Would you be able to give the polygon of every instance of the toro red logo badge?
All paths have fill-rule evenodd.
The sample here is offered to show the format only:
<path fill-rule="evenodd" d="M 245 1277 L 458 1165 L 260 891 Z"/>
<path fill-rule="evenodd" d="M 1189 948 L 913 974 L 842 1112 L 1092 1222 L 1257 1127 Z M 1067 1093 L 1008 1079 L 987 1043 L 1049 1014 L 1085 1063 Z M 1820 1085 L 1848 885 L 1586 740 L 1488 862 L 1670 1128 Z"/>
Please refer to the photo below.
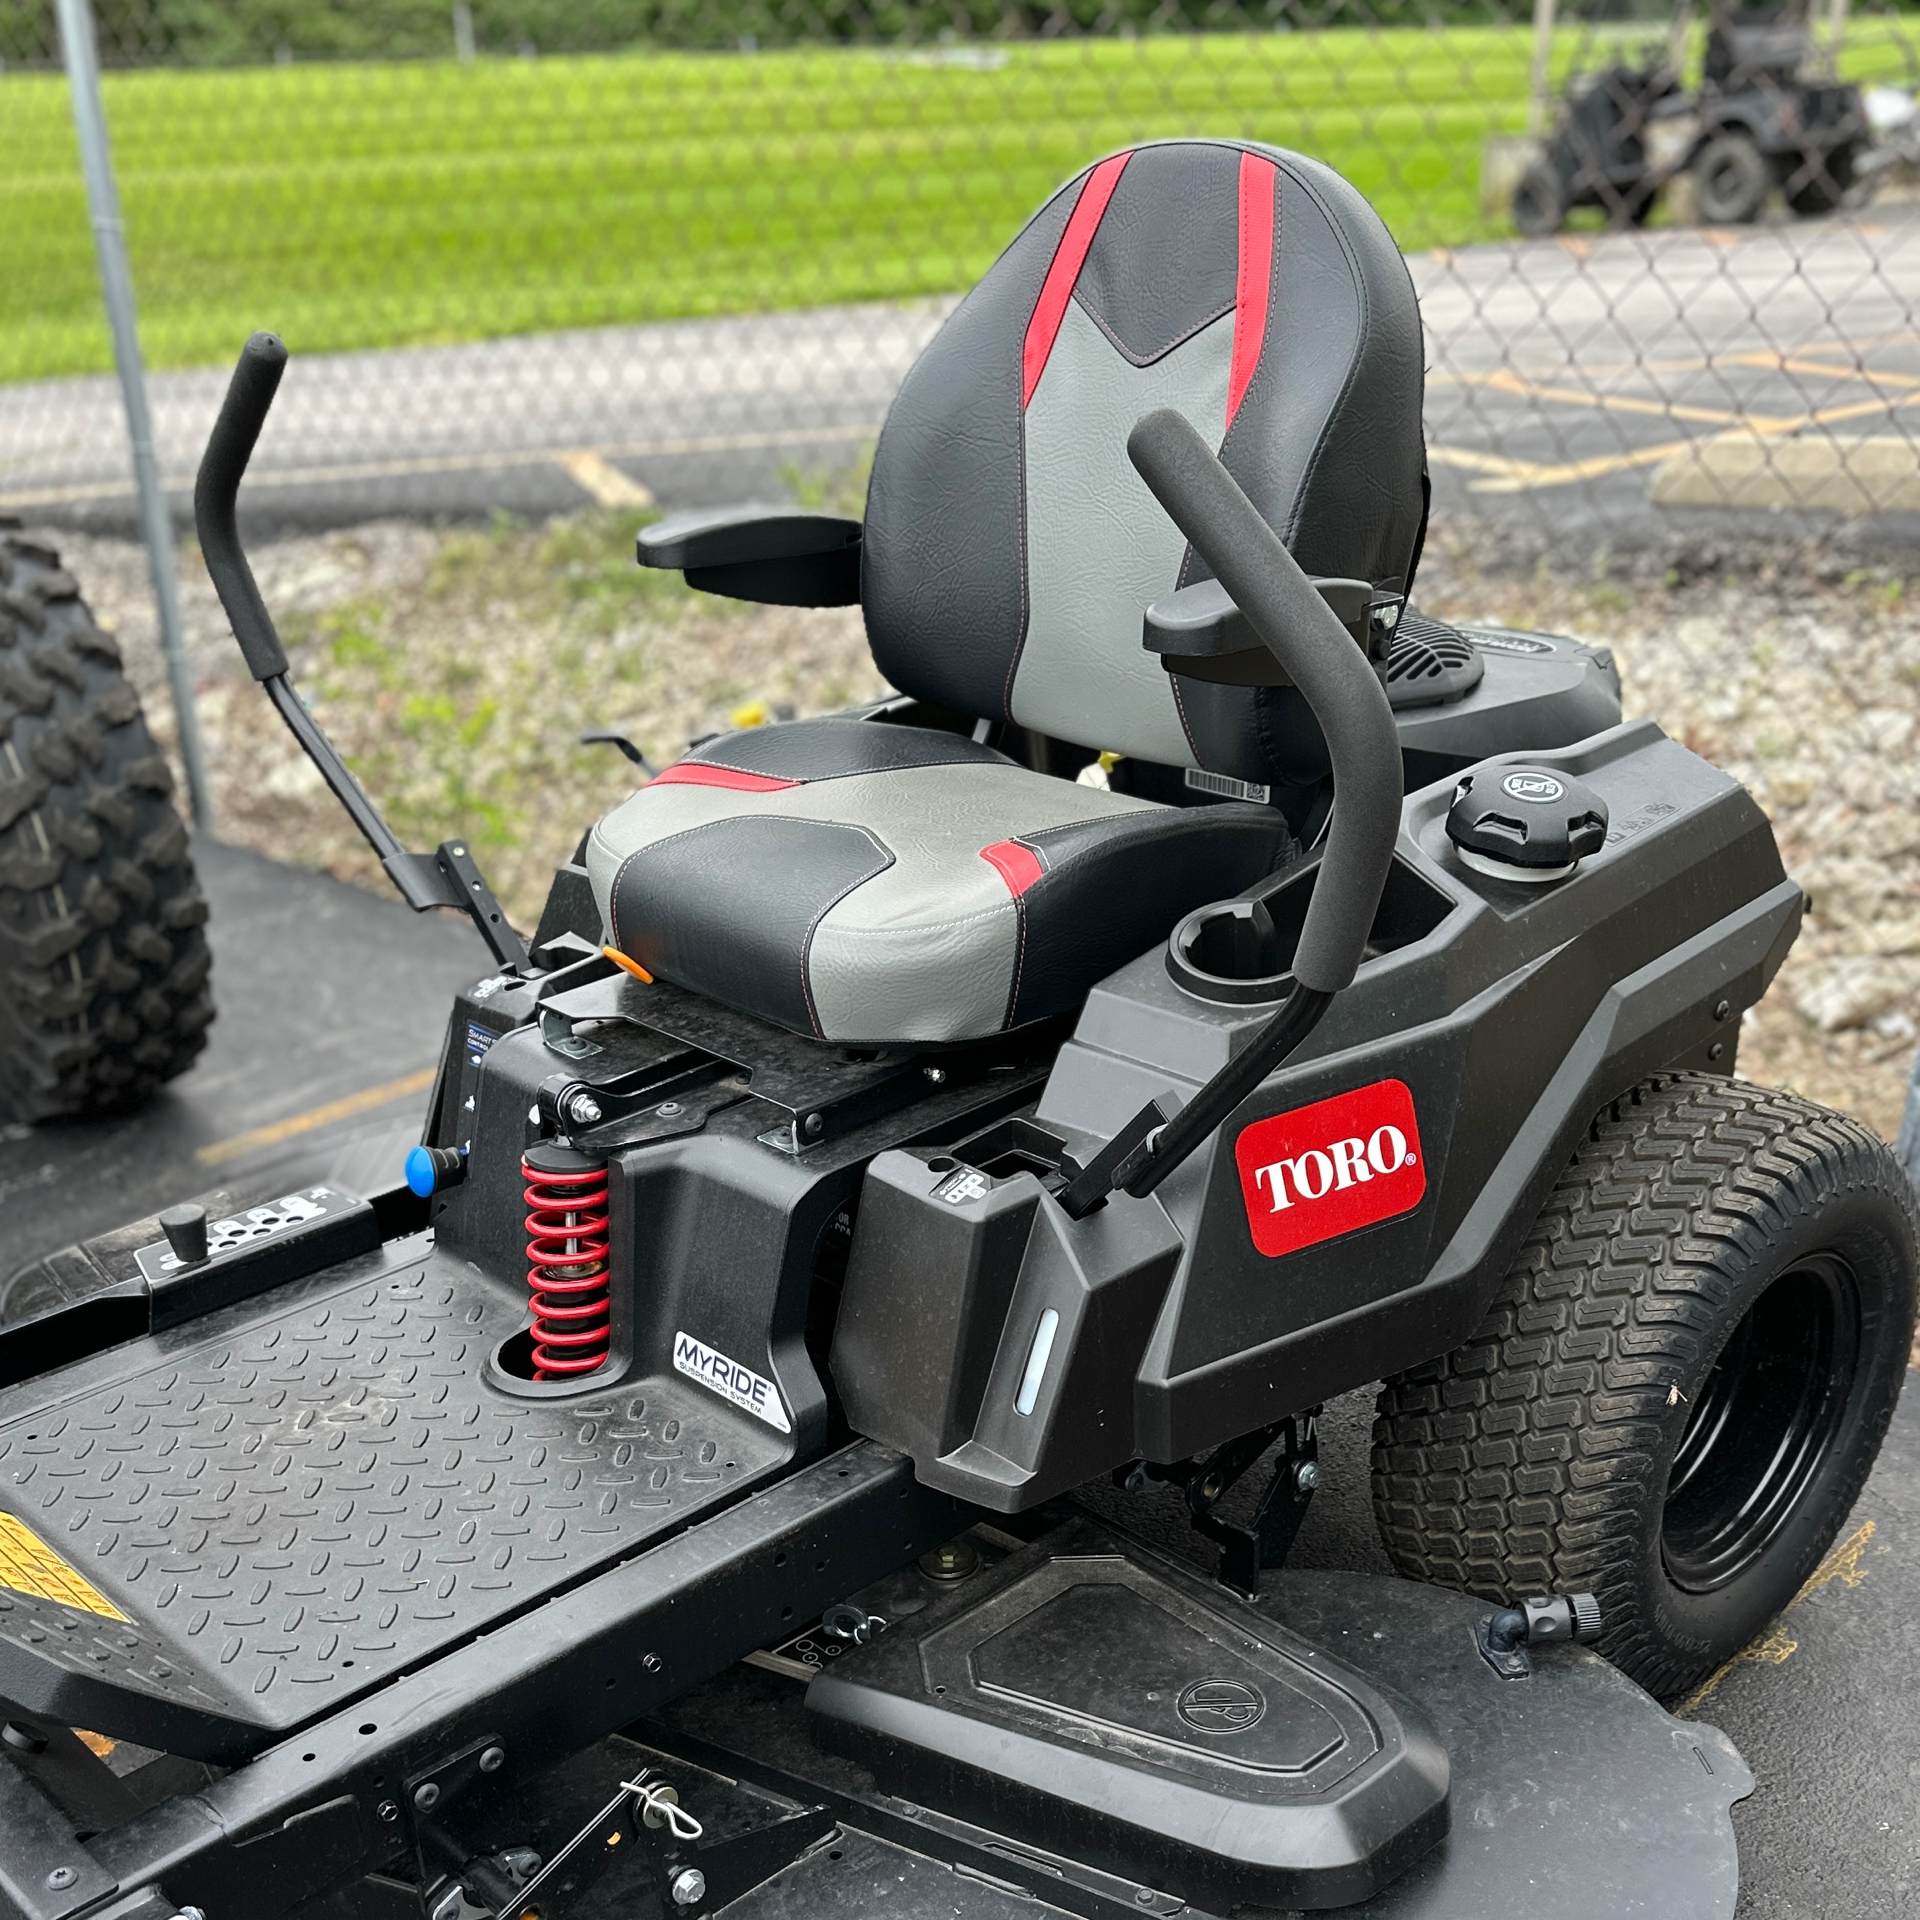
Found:
<path fill-rule="evenodd" d="M 1426 1176 L 1411 1093 L 1401 1080 L 1386 1080 L 1257 1122 L 1240 1132 L 1235 1151 L 1252 1238 L 1260 1253 L 1275 1257 L 1413 1210 L 1425 1196 Z"/>

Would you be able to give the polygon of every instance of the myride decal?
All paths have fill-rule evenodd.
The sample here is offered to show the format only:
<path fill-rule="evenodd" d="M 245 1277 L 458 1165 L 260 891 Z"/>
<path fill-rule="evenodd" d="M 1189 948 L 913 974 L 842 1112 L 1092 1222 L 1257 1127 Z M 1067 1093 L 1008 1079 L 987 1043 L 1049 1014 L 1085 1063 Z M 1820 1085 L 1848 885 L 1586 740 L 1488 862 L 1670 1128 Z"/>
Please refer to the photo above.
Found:
<path fill-rule="evenodd" d="M 751 1369 L 709 1347 L 684 1331 L 677 1331 L 674 1339 L 673 1362 L 675 1369 L 757 1417 L 784 1434 L 792 1430 L 777 1388 L 772 1382 Z"/>
<path fill-rule="evenodd" d="M 1425 1196 L 1426 1178 L 1412 1095 L 1399 1079 L 1386 1080 L 1257 1122 L 1240 1132 L 1235 1151 L 1252 1238 L 1262 1255 L 1279 1256 L 1413 1210 Z"/>

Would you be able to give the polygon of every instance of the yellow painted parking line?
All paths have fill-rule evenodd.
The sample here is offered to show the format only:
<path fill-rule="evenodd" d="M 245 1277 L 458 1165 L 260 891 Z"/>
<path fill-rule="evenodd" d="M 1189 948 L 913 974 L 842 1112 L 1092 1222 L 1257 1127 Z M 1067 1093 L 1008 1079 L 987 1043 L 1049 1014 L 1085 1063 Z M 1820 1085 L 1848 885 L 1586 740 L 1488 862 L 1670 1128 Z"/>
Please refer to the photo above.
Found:
<path fill-rule="evenodd" d="M 557 455 L 557 463 L 598 505 L 608 508 L 635 507 L 651 507 L 656 499 L 651 490 L 634 480 L 600 453 L 591 449 L 575 449 Z"/>
<path fill-rule="evenodd" d="M 1580 482 L 1653 465 L 1691 450 L 1699 441 L 1687 438 L 1557 463 L 1536 462 L 1441 445 L 1428 448 L 1429 461 L 1486 476 L 1470 484 L 1473 492 L 1493 494 L 1516 493 Z M 1904 394 L 1818 409 L 1792 417 L 1712 413 L 1707 420 L 1727 431 L 1743 431 L 1760 438 L 1777 438 L 1897 411 L 1920 403 L 1920 380 Z M 1565 398 L 1600 410 L 1631 411 L 1636 409 L 1608 407 L 1608 396 L 1582 395 L 1567 390 Z M 1660 415 L 1677 415 L 1680 410 L 1651 406 L 1640 410 Z M 1540 388 L 1525 397 L 1560 398 L 1555 390 Z"/>
<path fill-rule="evenodd" d="M 1742 1664 L 1783 1665 L 1798 1649 L 1798 1644 L 1785 1626 L 1789 1616 L 1816 1592 L 1836 1580 L 1851 1589 L 1860 1585 L 1868 1575 L 1861 1562 L 1866 1548 L 1876 1533 L 1876 1522 L 1867 1521 L 1827 1555 L 1766 1631 L 1724 1663 L 1672 1711 L 1678 1719 L 1695 1714 L 1734 1668 Z"/>
<path fill-rule="evenodd" d="M 360 1113 L 370 1111 L 429 1089 L 435 1077 L 434 1069 L 426 1069 L 319 1106 L 305 1112 L 200 1148 L 195 1156 L 203 1166 L 217 1166 L 261 1148 L 271 1146 Z"/>
<path fill-rule="evenodd" d="M 1736 409 L 1702 407 L 1594 389 L 1566 388 L 1533 381 L 1504 368 L 1478 383 L 1488 391 L 1556 404 L 1722 426 L 1756 426 L 1771 424 L 1771 416 L 1746 415 Z"/>
<path fill-rule="evenodd" d="M 1684 438 L 1650 447 L 1596 456 L 1577 461 L 1551 464 L 1490 456 L 1467 449 L 1433 446 L 1428 449 L 1429 461 L 1489 475 L 1471 484 L 1471 491 L 1483 493 L 1514 493 L 1562 485 L 1655 464 L 1697 443 Z"/>
<path fill-rule="evenodd" d="M 447 473 L 488 472 L 560 462 L 575 449 L 534 447 L 358 462 L 249 470 L 247 488 L 353 483 Z M 877 422 L 746 433 L 663 438 L 617 444 L 598 450 L 601 460 L 652 458 L 862 442 L 878 435 Z M 18 511 L 36 507 L 121 498 L 132 494 L 131 480 L 112 480 L 0 492 L 0 510 Z M 162 481 L 168 491 L 186 493 L 192 488 L 193 476 L 175 473 Z"/>

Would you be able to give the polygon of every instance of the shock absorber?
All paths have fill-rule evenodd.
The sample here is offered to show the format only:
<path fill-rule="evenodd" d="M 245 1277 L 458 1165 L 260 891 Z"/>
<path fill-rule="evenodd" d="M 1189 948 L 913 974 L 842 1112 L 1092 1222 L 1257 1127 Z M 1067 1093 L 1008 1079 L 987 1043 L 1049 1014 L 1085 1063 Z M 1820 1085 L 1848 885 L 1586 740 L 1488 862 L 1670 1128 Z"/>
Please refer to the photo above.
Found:
<path fill-rule="evenodd" d="M 596 1371 L 608 1360 L 611 1345 L 607 1162 L 551 1143 L 540 1141 L 525 1152 L 522 1168 L 525 1185 L 528 1272 L 531 1312 L 533 1378 L 542 1381 L 564 1380 Z"/>

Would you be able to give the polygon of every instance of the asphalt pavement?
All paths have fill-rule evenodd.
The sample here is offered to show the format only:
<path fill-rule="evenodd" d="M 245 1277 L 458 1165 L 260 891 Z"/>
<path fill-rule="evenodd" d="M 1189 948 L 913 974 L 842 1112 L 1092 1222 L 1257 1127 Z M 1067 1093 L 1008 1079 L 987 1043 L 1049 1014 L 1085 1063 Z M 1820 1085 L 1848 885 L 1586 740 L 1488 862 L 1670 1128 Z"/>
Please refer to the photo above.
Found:
<path fill-rule="evenodd" d="M 204 1059 L 141 1114 L 98 1123 L 10 1129 L 0 1139 L 0 1313 L 6 1312 L 5 1274 L 57 1247 L 210 1188 L 249 1205 L 318 1179 L 389 1172 L 417 1136 L 451 990 L 485 971 L 485 954 L 462 919 L 413 915 L 396 903 L 249 854 L 202 843 L 196 855 L 210 902 L 218 1018 Z M 1920 1587 L 1920 1395 L 1910 1382 L 1886 1448 L 1834 1551 L 1787 1615 L 1682 1709 L 1727 1731 L 1751 1764 L 1759 1785 L 1734 1814 L 1742 1852 L 1741 1915 L 1757 1920 L 1905 1920 L 1920 1909 L 1920 1622 L 1911 1597 Z M 1294 1565 L 1386 1572 L 1366 1487 L 1371 1390 L 1334 1402 L 1322 1423 L 1322 1484 L 1294 1553 Z M 1161 1516 L 1170 1545 L 1180 1538 L 1169 1514 Z"/>
<path fill-rule="evenodd" d="M 1429 339 L 1427 427 L 1440 512 L 1567 544 L 1623 545 L 1762 522 L 1831 532 L 1845 544 L 1913 544 L 1920 514 L 1870 512 L 1841 522 L 1791 512 L 1791 497 L 1761 487 L 1744 513 L 1660 505 L 1649 486 L 1692 448 L 1728 436 L 1771 444 L 1912 433 L 1920 378 L 1920 205 L 1890 204 L 1853 215 L 1727 230 L 1680 228 L 1505 242 L 1410 257 Z M 252 511 L 280 526 L 343 524 L 384 512 L 469 517 L 645 499 L 690 506 L 781 493 L 859 464 L 906 369 L 954 302 L 933 298 L 357 353 L 295 355 L 249 484 Z M 100 376 L 0 386 L 0 509 L 109 529 L 133 526 L 125 435 L 113 380 Z M 183 523 L 195 465 L 227 376 L 220 367 L 152 376 L 157 455 Z"/>

